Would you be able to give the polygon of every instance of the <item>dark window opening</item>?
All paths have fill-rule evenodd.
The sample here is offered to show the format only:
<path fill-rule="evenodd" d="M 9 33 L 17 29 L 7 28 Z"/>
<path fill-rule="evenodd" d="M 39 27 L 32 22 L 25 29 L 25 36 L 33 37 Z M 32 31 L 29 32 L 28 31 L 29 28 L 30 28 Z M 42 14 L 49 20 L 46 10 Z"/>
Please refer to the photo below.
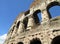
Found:
<path fill-rule="evenodd" d="M 13 27 L 14 30 L 15 26 L 15 24 Z"/>
<path fill-rule="evenodd" d="M 19 28 L 20 22 L 20 20 L 17 24 L 17 28 Z"/>
<path fill-rule="evenodd" d="M 53 32 L 57 32 L 60 31 L 60 29 L 56 30 L 53 30 Z"/>
<path fill-rule="evenodd" d="M 15 26 L 15 24 L 11 30 L 12 34 L 13 33 Z"/>
<path fill-rule="evenodd" d="M 55 17 L 60 15 L 60 3 L 53 1 L 55 2 L 50 3 L 47 7 L 47 11 L 49 15 L 49 18 Z"/>
<path fill-rule="evenodd" d="M 39 38 L 36 38 L 32 40 L 31 39 L 30 44 L 42 44 Z"/>
<path fill-rule="evenodd" d="M 11 32 L 15 31 L 13 30 L 15 29 L 11 29 Z"/>
<path fill-rule="evenodd" d="M 25 12 L 25 16 L 26 15 L 30 13 L 30 10 L 29 10 Z"/>
<path fill-rule="evenodd" d="M 23 44 L 23 42 L 19 42 L 16 44 Z"/>
<path fill-rule="evenodd" d="M 23 22 L 24 23 L 24 27 L 26 30 L 28 22 L 28 17 L 26 17 Z"/>
<path fill-rule="evenodd" d="M 12 42 L 11 44 L 13 44 Z"/>
<path fill-rule="evenodd" d="M 41 21 L 41 11 L 39 10 L 37 10 L 33 13 L 33 17 L 36 24 L 39 24 Z"/>
<path fill-rule="evenodd" d="M 60 44 L 60 36 L 55 37 L 52 41 L 51 44 Z"/>

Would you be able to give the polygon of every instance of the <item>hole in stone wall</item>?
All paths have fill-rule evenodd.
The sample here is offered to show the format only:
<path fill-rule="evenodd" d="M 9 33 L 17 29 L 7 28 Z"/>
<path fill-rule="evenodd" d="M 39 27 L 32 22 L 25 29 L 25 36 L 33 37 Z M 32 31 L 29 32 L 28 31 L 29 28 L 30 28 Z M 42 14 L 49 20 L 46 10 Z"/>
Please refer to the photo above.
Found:
<path fill-rule="evenodd" d="M 33 14 L 33 17 L 36 24 L 40 23 L 42 18 L 41 17 L 41 11 L 40 10 L 36 10 Z"/>
<path fill-rule="evenodd" d="M 15 26 L 15 24 L 13 27 L 14 30 Z"/>
<path fill-rule="evenodd" d="M 39 18 L 39 22 L 43 21 L 42 20 L 41 16 L 41 12 L 37 14 L 38 18 Z"/>
<path fill-rule="evenodd" d="M 11 33 L 13 33 L 15 26 L 15 24 L 11 30 Z"/>
<path fill-rule="evenodd" d="M 12 33 L 14 30 L 15 29 L 11 29 Z"/>
<path fill-rule="evenodd" d="M 16 27 L 19 28 L 20 22 L 21 21 L 18 22 Z"/>
<path fill-rule="evenodd" d="M 11 44 L 13 44 L 12 42 Z"/>
<path fill-rule="evenodd" d="M 16 44 L 23 44 L 23 42 L 19 42 Z"/>
<path fill-rule="evenodd" d="M 41 44 L 41 42 L 39 38 L 36 38 L 32 40 L 31 39 L 30 44 Z"/>
<path fill-rule="evenodd" d="M 51 44 L 60 44 L 60 36 L 55 37 L 52 41 Z"/>
<path fill-rule="evenodd" d="M 56 1 L 52 2 L 47 6 L 47 11 L 49 15 L 49 18 L 55 17 L 60 15 L 60 3 L 58 2 L 54 2 Z"/>
<path fill-rule="evenodd" d="M 23 22 L 24 23 L 24 27 L 26 30 L 28 22 L 28 17 L 26 17 Z"/>
<path fill-rule="evenodd" d="M 60 6 L 55 6 L 51 8 L 50 7 L 49 11 L 52 17 L 55 17 L 60 15 Z"/>

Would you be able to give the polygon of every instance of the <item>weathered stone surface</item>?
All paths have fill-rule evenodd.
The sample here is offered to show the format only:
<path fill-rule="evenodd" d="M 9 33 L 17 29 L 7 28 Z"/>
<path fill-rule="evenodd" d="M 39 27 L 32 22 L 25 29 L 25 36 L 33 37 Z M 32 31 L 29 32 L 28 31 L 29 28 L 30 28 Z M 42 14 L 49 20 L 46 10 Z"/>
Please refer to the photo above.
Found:
<path fill-rule="evenodd" d="M 36 40 L 41 42 L 37 42 L 40 44 L 51 44 L 51 43 L 55 37 L 60 37 L 60 16 L 59 16 L 55 18 L 51 18 L 51 14 L 50 16 L 48 9 L 49 11 L 49 8 L 56 5 L 60 5 L 60 0 L 35 0 L 30 7 L 30 10 L 29 10 L 25 12 L 23 12 L 19 15 L 18 16 L 11 27 L 7 35 L 7 37 L 4 43 L 5 44 L 33 44 L 35 43 L 31 43 L 35 41 L 36 43 Z M 41 10 L 41 14 L 42 20 L 43 21 L 39 22 L 37 15 Z M 39 12 L 39 10 L 40 10 L 40 11 Z"/>

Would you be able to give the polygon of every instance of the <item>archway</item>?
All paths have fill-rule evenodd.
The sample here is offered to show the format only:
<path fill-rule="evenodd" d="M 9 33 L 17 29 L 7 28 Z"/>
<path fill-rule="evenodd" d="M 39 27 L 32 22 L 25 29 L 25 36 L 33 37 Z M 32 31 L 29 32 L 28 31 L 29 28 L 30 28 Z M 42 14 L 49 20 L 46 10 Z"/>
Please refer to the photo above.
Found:
<path fill-rule="evenodd" d="M 42 18 L 41 17 L 41 11 L 39 9 L 37 10 L 33 13 L 33 17 L 36 24 L 39 24 L 40 23 Z"/>
<path fill-rule="evenodd" d="M 53 2 L 51 2 L 47 7 L 47 11 L 49 15 L 49 19 L 50 18 L 54 17 L 59 16 L 60 12 L 60 3 L 55 1 Z M 59 13 L 59 14 L 58 15 L 58 13 Z"/>
<path fill-rule="evenodd" d="M 20 22 L 19 20 L 16 27 L 19 28 Z"/>
<path fill-rule="evenodd" d="M 49 10 L 50 13 L 53 18 L 60 15 L 60 6 L 54 6 L 55 7 L 51 7 Z"/>
<path fill-rule="evenodd" d="M 16 44 L 23 44 L 23 42 L 19 42 Z"/>
<path fill-rule="evenodd" d="M 11 44 L 13 44 L 12 42 Z"/>
<path fill-rule="evenodd" d="M 60 44 L 60 36 L 55 37 L 52 41 L 51 44 Z"/>
<path fill-rule="evenodd" d="M 28 22 L 28 17 L 26 17 L 23 21 L 24 27 L 26 30 Z"/>
<path fill-rule="evenodd" d="M 30 44 L 41 44 L 41 42 L 39 38 L 36 38 L 32 40 L 31 39 Z"/>

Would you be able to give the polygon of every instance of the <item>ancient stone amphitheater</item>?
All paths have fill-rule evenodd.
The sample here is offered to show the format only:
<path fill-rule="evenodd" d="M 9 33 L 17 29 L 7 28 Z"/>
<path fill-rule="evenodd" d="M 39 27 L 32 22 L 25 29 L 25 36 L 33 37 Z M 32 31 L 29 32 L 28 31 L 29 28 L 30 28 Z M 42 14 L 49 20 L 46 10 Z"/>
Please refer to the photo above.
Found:
<path fill-rule="evenodd" d="M 54 6 L 56 5 L 60 6 L 60 0 L 34 0 L 34 1 L 31 5 L 29 10 L 25 12 L 23 12 L 19 15 L 18 16 L 12 25 L 7 35 L 7 37 L 4 43 L 5 44 L 60 44 L 60 17 L 58 16 L 54 18 L 51 18 L 51 16 L 49 12 L 49 9 Z M 37 14 L 41 12 L 41 16 L 42 20 L 40 22 L 38 17 Z"/>

